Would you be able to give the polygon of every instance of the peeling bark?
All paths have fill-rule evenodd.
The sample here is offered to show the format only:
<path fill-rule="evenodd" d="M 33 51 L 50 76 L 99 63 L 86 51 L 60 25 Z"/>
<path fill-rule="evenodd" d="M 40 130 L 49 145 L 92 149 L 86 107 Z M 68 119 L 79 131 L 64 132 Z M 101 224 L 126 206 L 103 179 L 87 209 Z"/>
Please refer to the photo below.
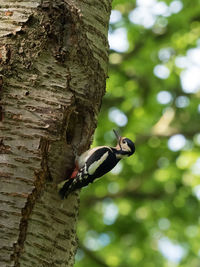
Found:
<path fill-rule="evenodd" d="M 92 136 L 96 127 L 97 117 L 105 90 L 105 82 L 107 75 L 108 48 L 107 39 L 108 23 L 111 7 L 111 0 L 58 0 L 54 1 L 46 0 L 26 0 L 22 1 L 0 0 L 0 100 L 0 217 L 0 266 L 73 266 L 77 246 L 76 235 L 76 225 L 79 203 L 79 193 L 76 192 L 63 201 L 59 197 L 57 191 L 57 184 L 73 171 L 75 154 L 80 154 L 90 146 Z"/>

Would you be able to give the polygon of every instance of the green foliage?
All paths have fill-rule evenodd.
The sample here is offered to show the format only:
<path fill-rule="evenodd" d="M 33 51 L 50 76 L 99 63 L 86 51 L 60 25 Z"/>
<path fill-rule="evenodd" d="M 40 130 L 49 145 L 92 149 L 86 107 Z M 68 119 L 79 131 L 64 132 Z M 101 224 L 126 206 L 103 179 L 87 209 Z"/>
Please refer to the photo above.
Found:
<path fill-rule="evenodd" d="M 123 52 L 114 51 L 111 46 L 110 55 L 109 78 L 107 82 L 107 93 L 104 98 L 93 145 L 115 145 L 115 139 L 112 129 L 119 129 L 122 135 L 136 141 L 136 152 L 134 156 L 126 159 L 116 169 L 82 191 L 78 231 L 80 246 L 77 256 L 76 267 L 94 266 L 129 267 L 135 266 L 148 267 L 171 267 L 175 266 L 186 267 L 198 267 L 200 260 L 200 206 L 199 202 L 200 194 L 199 180 L 200 172 L 200 82 L 195 86 L 195 66 L 200 72 L 200 38 L 200 0 L 166 1 L 161 3 L 171 7 L 171 14 L 158 14 L 154 16 L 155 20 L 151 27 L 142 25 L 145 19 L 136 24 L 129 19 L 130 11 L 138 9 L 138 3 L 153 2 L 149 0 L 144 1 L 114 0 L 113 9 L 121 12 L 121 19 L 110 25 L 110 33 L 119 28 L 126 28 L 129 47 Z M 174 3 L 179 6 L 181 10 L 175 12 L 172 7 Z M 197 54 L 191 55 L 192 50 Z M 153 8 L 149 13 L 157 10 Z M 189 72 L 190 78 L 186 79 Z M 155 0 L 154 5 L 159 2 Z M 139 14 L 134 13 L 135 17 Z"/>

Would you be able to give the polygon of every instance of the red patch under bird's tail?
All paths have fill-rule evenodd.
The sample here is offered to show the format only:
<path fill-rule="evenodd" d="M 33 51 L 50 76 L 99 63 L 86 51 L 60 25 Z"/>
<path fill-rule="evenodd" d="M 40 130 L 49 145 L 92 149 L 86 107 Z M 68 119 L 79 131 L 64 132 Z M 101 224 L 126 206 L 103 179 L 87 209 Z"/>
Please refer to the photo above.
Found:
<path fill-rule="evenodd" d="M 74 179 L 76 176 L 79 170 L 79 167 L 77 162 L 76 161 L 76 166 L 70 177 L 70 179 Z"/>
<path fill-rule="evenodd" d="M 74 179 L 76 176 L 78 172 L 78 169 L 75 169 L 71 175 L 70 179 Z"/>

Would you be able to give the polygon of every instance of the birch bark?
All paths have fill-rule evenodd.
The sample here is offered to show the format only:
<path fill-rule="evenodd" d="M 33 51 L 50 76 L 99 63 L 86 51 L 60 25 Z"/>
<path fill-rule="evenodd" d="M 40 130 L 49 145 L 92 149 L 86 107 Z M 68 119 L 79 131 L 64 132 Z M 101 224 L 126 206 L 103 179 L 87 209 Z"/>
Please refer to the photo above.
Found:
<path fill-rule="evenodd" d="M 19 1 L 11 0 L 0 0 L 0 97 L 1 101 L 0 108 L 0 220 L 0 266 L 73 266 L 77 246 L 76 235 L 76 225 L 79 203 L 79 193 L 76 192 L 63 201 L 59 198 L 57 191 L 57 184 L 70 174 L 74 166 L 74 150 L 79 154 L 88 148 L 97 123 L 97 117 L 105 90 L 105 82 L 107 75 L 108 49 L 107 36 L 109 16 L 111 9 L 111 0 L 58 0 L 54 1 L 28 0 Z"/>

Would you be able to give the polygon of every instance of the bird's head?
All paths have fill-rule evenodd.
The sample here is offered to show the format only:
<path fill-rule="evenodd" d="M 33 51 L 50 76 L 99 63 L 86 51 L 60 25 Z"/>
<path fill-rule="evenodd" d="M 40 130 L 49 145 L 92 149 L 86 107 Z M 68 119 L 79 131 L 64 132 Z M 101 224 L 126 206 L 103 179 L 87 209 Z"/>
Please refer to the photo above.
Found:
<path fill-rule="evenodd" d="M 128 157 L 132 155 L 133 153 L 134 155 L 135 149 L 135 144 L 129 139 L 125 137 L 121 137 L 114 129 L 113 132 L 114 132 L 118 142 L 116 148 L 120 153 L 121 155 L 128 156 Z"/>

